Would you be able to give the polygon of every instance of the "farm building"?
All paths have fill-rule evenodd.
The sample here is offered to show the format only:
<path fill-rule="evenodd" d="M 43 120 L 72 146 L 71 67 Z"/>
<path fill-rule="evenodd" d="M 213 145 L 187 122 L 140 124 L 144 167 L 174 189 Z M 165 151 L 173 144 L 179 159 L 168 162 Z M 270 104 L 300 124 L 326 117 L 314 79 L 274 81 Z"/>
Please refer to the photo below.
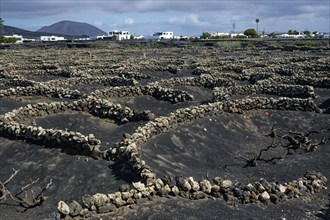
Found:
<path fill-rule="evenodd" d="M 53 36 L 42 36 L 41 35 L 40 40 L 44 42 L 48 41 L 47 42 L 51 41 L 53 42 L 58 41 L 62 41 L 67 40 L 63 37 L 62 37 L 51 35 Z"/>

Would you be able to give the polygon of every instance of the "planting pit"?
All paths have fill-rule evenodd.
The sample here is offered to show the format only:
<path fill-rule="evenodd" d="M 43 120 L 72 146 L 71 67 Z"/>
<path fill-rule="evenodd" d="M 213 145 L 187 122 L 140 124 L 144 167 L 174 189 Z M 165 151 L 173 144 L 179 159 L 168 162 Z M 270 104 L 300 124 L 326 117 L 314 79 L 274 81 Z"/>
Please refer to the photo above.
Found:
<path fill-rule="evenodd" d="M 300 46 L 300 41 L 284 40 L 276 50 L 264 46 L 274 44 L 271 40 L 256 41 L 250 40 L 251 47 L 245 47 L 227 48 L 215 43 L 201 43 L 178 47 L 155 43 L 150 46 L 133 47 L 126 45 L 116 46 L 111 42 L 101 42 L 92 48 L 75 49 L 53 46 L 46 50 L 41 47 L 8 49 L 1 55 L 0 68 L 0 178 L 0 218 L 7 219 L 182 219 L 252 218 L 259 219 L 305 219 L 330 218 L 330 207 L 328 180 L 330 176 L 330 116 L 329 45 L 321 40 L 315 47 Z M 23 190 L 30 182 L 33 192 L 29 188 L 25 199 Z M 42 202 L 26 207 L 28 201 L 34 202 L 42 197 Z"/>

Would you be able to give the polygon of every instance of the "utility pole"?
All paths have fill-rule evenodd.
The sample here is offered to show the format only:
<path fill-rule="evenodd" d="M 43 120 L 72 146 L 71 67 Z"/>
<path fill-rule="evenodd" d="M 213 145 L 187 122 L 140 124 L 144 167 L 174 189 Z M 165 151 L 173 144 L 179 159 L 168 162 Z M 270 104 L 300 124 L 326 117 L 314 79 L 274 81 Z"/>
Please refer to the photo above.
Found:
<path fill-rule="evenodd" d="M 258 27 L 259 19 L 257 18 L 256 20 L 257 26 L 256 31 L 258 36 Z"/>
<path fill-rule="evenodd" d="M 4 20 L 3 20 L 1 15 L 2 9 L 1 4 L 1 0 L 0 1 L 0 36 L 4 35 L 3 34 L 3 26 Z"/>
<path fill-rule="evenodd" d="M 3 24 L 4 20 L 0 17 L 0 36 L 4 35 L 3 34 Z"/>

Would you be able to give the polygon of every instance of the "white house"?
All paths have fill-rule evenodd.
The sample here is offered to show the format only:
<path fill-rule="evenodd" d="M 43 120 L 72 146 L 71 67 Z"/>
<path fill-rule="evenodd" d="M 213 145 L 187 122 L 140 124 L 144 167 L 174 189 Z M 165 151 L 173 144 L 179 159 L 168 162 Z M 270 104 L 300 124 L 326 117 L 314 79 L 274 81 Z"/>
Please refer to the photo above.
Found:
<path fill-rule="evenodd" d="M 212 33 L 211 36 L 214 37 L 230 37 L 230 33 L 226 33 L 216 32 L 217 33 Z"/>
<path fill-rule="evenodd" d="M 247 36 L 243 34 L 245 33 L 232 33 L 229 35 L 233 38 L 236 37 L 240 37 Z"/>
<path fill-rule="evenodd" d="M 173 38 L 177 40 L 185 40 L 189 39 L 189 36 L 174 36 Z"/>
<path fill-rule="evenodd" d="M 49 42 L 49 41 L 53 42 L 58 41 L 62 41 L 67 40 L 63 37 L 62 37 L 51 35 L 53 36 L 41 36 L 40 39 L 41 41 L 46 42 L 46 41 Z"/>
<path fill-rule="evenodd" d="M 174 37 L 173 32 L 157 32 L 155 33 L 151 36 L 146 36 L 145 39 L 151 39 L 155 40 L 166 39 L 173 39 Z"/>
<path fill-rule="evenodd" d="M 117 41 L 118 40 L 128 40 L 130 39 L 130 35 L 128 31 L 120 31 L 114 30 L 110 32 L 109 31 L 108 37 L 115 37 Z"/>
<path fill-rule="evenodd" d="M 304 38 L 307 36 L 304 34 L 300 33 L 295 35 L 293 34 L 282 34 L 277 36 L 277 37 L 282 38 Z"/>
<path fill-rule="evenodd" d="M 104 35 L 100 35 L 98 36 L 92 36 L 88 38 L 84 38 L 87 40 L 102 40 L 108 37 L 109 36 Z"/>

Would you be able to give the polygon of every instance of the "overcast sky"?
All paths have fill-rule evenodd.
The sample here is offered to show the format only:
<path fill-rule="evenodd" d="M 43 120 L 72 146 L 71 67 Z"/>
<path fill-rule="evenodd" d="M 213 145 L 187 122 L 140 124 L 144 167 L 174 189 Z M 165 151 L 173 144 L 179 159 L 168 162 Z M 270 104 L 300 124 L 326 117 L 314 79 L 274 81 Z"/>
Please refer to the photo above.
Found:
<path fill-rule="evenodd" d="M 227 0 L 107 0 L 1 0 L 1 16 L 5 21 L 5 25 L 15 26 L 21 28 L 34 31 L 44 26 L 49 25 L 62 20 L 69 20 L 88 23 L 94 25 L 107 32 L 114 30 L 127 30 L 131 33 L 147 35 L 159 31 L 173 31 L 175 35 L 199 35 L 203 32 L 228 32 L 233 31 L 233 25 L 236 32 L 243 31 L 248 28 L 256 28 L 256 18 L 259 18 L 259 32 L 266 31 L 267 33 L 275 31 L 286 32 L 290 29 L 301 31 L 305 30 L 316 31 L 329 32 L 330 27 L 330 0 Z"/>

